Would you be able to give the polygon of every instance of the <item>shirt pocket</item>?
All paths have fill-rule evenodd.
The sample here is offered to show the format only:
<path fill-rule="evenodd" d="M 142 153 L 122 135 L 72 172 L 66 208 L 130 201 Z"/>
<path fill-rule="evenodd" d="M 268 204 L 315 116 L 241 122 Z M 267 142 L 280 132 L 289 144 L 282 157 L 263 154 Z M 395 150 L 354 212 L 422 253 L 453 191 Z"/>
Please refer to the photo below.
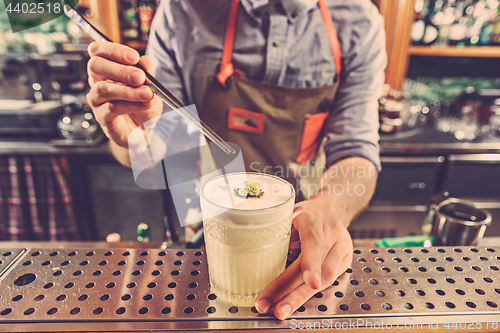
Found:
<path fill-rule="evenodd" d="M 299 152 L 296 158 L 296 163 L 302 164 L 314 158 L 317 152 L 320 142 L 320 137 L 325 122 L 329 114 L 328 112 L 324 112 L 311 115 L 307 115 L 304 121 L 304 125 L 301 140 Z"/>

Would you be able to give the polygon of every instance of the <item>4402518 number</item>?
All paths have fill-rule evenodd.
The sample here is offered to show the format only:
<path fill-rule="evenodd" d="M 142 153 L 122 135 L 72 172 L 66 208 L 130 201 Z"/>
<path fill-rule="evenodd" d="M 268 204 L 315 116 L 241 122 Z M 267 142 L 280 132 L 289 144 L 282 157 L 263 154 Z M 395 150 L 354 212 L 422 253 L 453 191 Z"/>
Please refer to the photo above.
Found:
<path fill-rule="evenodd" d="M 8 13 L 39 14 L 46 13 L 50 14 L 54 13 L 57 14 L 61 13 L 62 7 L 61 3 L 57 2 L 38 3 L 28 2 L 18 2 L 14 7 L 12 2 L 7 5 L 6 12 Z"/>

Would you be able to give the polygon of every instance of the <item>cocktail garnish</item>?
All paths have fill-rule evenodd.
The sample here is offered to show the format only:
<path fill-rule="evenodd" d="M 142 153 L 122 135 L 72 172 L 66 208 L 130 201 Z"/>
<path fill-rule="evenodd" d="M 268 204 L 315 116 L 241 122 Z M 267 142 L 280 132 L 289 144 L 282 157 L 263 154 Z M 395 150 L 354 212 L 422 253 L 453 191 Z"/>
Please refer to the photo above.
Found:
<path fill-rule="evenodd" d="M 257 182 L 251 182 L 245 181 L 242 188 L 236 188 L 232 191 L 234 191 L 235 196 L 242 198 L 248 199 L 249 198 L 260 198 L 262 197 L 264 193 Z"/>

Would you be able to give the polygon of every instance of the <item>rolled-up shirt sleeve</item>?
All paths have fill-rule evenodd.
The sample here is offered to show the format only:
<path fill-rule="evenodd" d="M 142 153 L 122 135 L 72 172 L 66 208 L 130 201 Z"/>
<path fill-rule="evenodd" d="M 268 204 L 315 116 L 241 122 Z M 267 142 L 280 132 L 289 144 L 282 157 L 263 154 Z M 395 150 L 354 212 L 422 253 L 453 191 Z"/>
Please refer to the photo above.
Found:
<path fill-rule="evenodd" d="M 343 53 L 340 85 L 330 114 L 325 125 L 325 135 L 327 139 L 325 146 L 328 167 L 341 159 L 351 157 L 362 157 L 372 162 L 379 172 L 381 168 L 379 152 L 379 129 L 378 100 L 381 94 L 385 77 L 384 72 L 387 61 L 385 46 L 385 36 L 383 19 L 374 5 L 360 7 L 356 10 L 342 11 L 344 10 L 331 11 L 337 28 Z M 350 38 L 341 39 L 344 35 Z M 342 25 L 344 21 L 350 23 Z"/>

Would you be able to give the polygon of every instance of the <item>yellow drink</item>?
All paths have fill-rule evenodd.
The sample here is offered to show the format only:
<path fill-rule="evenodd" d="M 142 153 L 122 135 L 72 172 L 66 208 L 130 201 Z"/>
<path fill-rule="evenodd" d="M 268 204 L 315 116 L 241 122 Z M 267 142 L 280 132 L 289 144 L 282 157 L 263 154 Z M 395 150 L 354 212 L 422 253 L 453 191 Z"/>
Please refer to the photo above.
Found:
<path fill-rule="evenodd" d="M 207 257 L 211 287 L 216 295 L 229 303 L 239 306 L 253 306 L 256 295 L 261 291 L 285 269 L 295 196 L 295 192 L 292 186 L 284 180 L 267 174 L 247 173 L 234 173 L 214 178 L 206 183 L 201 190 L 201 205 L 204 223 L 204 231 Z M 237 186 L 242 186 L 245 181 L 258 183 L 263 193 L 261 197 L 245 199 L 237 196 L 234 190 Z"/>

